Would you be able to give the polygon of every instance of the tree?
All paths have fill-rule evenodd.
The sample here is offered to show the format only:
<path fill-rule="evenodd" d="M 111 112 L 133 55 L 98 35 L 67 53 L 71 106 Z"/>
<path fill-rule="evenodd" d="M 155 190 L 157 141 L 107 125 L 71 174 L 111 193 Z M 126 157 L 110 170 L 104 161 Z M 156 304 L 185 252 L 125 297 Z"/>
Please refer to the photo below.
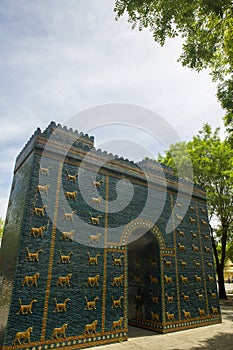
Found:
<path fill-rule="evenodd" d="M 193 180 L 193 176 L 192 165 L 190 161 L 190 157 L 187 145 L 187 142 L 183 141 L 185 142 L 180 142 L 173 145 L 170 145 L 170 148 L 166 151 L 166 155 L 164 158 L 163 156 L 159 154 L 157 159 L 159 163 L 162 163 L 174 169 L 175 171 L 175 175 L 182 178 L 183 179 L 192 182 Z M 179 173 L 178 171 L 177 169 L 179 169 Z"/>
<path fill-rule="evenodd" d="M 191 159 L 193 167 L 193 178 L 195 183 L 205 188 L 206 192 L 209 220 L 215 218 L 219 224 L 215 228 L 210 225 L 211 236 L 218 277 L 219 287 L 219 294 L 220 298 L 226 298 L 223 273 L 226 255 L 226 250 L 227 244 L 231 242 L 233 237 L 232 233 L 233 221 L 233 169 L 232 165 L 233 159 L 233 151 L 230 145 L 226 140 L 222 141 L 219 136 L 219 128 L 212 132 L 210 125 L 205 124 L 197 136 L 193 137 L 192 141 L 179 143 L 171 146 L 164 156 L 159 155 L 158 160 L 166 165 L 171 166 L 177 171 L 177 164 L 180 164 L 185 145 L 187 150 L 184 159 L 188 153 Z M 185 166 L 183 171 L 179 169 L 179 176 L 188 179 L 188 175 L 185 171 Z M 218 254 L 218 249 L 220 249 L 220 254 Z"/>
<path fill-rule="evenodd" d="M 226 127 L 227 125 L 227 130 L 229 134 L 229 140 L 232 146 L 233 146 L 233 78 L 226 80 L 218 86 L 218 91 L 217 96 L 220 102 L 221 102 L 222 108 L 226 110 L 226 114 L 224 118 L 225 122 Z M 232 41 L 232 48 L 233 46 L 233 39 Z"/>
<path fill-rule="evenodd" d="M 138 24 L 139 29 L 148 28 L 152 31 L 154 40 L 162 46 L 164 45 L 166 38 L 173 38 L 179 36 L 183 37 L 183 49 L 179 60 L 183 65 L 195 70 L 199 71 L 205 68 L 209 68 L 214 81 L 218 82 L 218 91 L 217 96 L 222 106 L 227 112 L 225 119 L 225 124 L 233 131 L 233 106 L 232 102 L 233 90 L 233 11 L 232 0 L 161 0 L 157 1 L 149 0 L 116 0 L 114 10 L 116 14 L 116 19 L 119 19 L 124 13 L 128 13 L 128 20 L 134 29 Z"/>

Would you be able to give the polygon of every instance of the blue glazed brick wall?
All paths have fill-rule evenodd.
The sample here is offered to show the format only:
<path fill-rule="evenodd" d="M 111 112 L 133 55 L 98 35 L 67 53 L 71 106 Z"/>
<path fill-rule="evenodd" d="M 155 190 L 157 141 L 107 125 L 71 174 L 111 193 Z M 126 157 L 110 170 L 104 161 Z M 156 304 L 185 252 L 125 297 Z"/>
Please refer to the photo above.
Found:
<path fill-rule="evenodd" d="M 82 158 L 90 148 L 85 142 L 89 142 L 88 136 L 82 143 L 75 143 L 66 156 L 62 155 L 62 148 L 71 133 L 64 129 L 56 137 L 56 141 L 43 158 L 44 140 L 48 138 L 51 132 L 50 127 L 36 140 L 33 156 L 27 160 L 29 166 L 27 181 L 17 171 L 14 180 L 19 183 L 19 188 L 25 188 L 20 205 L 23 211 L 20 239 L 11 305 L 6 335 L 4 341 L 5 349 L 11 349 L 17 332 L 33 327 L 29 344 L 25 343 L 21 348 L 39 349 L 39 346 L 60 348 L 85 347 L 127 339 L 128 323 L 161 332 L 167 332 L 220 322 L 221 318 L 216 286 L 215 274 L 204 195 L 194 191 L 190 204 L 184 189 L 181 198 L 181 202 L 177 203 L 177 182 L 169 174 L 169 186 L 163 186 L 154 180 L 148 185 L 143 174 L 139 176 L 137 165 L 118 159 L 114 164 L 108 161 L 108 155 L 98 151 L 94 154 L 97 164 L 99 157 L 105 158 L 106 164 L 100 168 L 93 162 L 82 164 Z M 28 305 L 32 302 L 32 311 L 24 314 L 20 308 L 20 298 L 23 305 Z M 29 279 L 29 285 L 25 281 L 25 277 L 37 276 L 37 284 Z M 93 179 L 101 181 L 100 188 L 94 188 Z M 47 187 L 47 191 L 38 191 L 38 185 Z M 35 208 L 44 209 L 39 215 Z M 30 254 L 37 254 L 38 258 L 32 258 Z M 48 172 L 40 170 L 47 167 Z M 56 144 L 60 147 L 56 153 Z M 101 201 L 94 202 L 93 197 Z M 16 342 L 16 348 L 21 346 Z"/>
<path fill-rule="evenodd" d="M 31 341 L 37 341 L 42 327 L 43 312 L 44 306 L 43 301 L 45 297 L 45 290 L 49 258 L 49 247 L 51 240 L 51 224 L 46 216 L 40 217 L 33 214 L 33 202 L 36 201 L 36 204 L 39 208 L 42 204 L 40 195 L 37 195 L 35 190 L 39 180 L 38 160 L 35 156 L 31 159 L 32 165 L 30 173 L 30 182 L 21 181 L 21 185 L 25 186 L 24 190 L 26 195 L 23 223 L 21 227 L 21 236 L 18 254 L 16 270 L 14 281 L 14 287 L 12 296 L 11 309 L 9 315 L 7 331 L 4 341 L 6 345 L 11 345 L 16 333 L 19 329 L 19 325 L 23 325 L 25 329 L 35 324 L 36 325 L 31 336 Z M 25 276 L 32 276 L 37 273 L 40 274 L 38 281 L 38 287 L 34 285 L 28 287 L 27 284 L 23 284 Z M 44 231 L 44 236 L 35 238 L 30 232 L 32 227 L 36 227 L 36 228 L 47 225 L 49 227 Z M 20 298 L 23 305 L 28 305 L 33 300 L 37 300 L 33 304 L 32 313 L 25 314 L 19 313 L 20 309 L 20 304 L 19 300 Z M 28 258 L 28 253 L 36 253 L 39 249 L 43 251 L 38 254 L 38 261 L 34 260 L 30 261 Z"/>
<path fill-rule="evenodd" d="M 5 222 L 4 233 L 0 252 L 1 256 L 0 273 L 3 283 L 1 291 L 7 290 L 7 301 L 11 296 L 13 300 L 17 293 L 17 275 L 14 274 L 15 270 L 20 268 L 20 266 L 17 262 L 21 252 L 19 248 L 23 238 L 20 235 L 24 228 L 24 224 L 26 209 L 29 198 L 28 190 L 30 186 L 31 176 L 31 171 L 33 167 L 33 157 L 29 157 L 25 163 L 19 168 L 15 174 L 13 179 L 7 214 Z M 12 316 L 11 310 L 14 306 L 7 303 L 4 307 L 4 312 L 9 312 L 9 317 L 8 324 L 11 324 L 6 329 L 5 334 L 5 338 L 9 337 L 9 332 L 16 328 L 16 320 L 14 316 Z M 4 290 L 4 285 L 6 286 Z"/>

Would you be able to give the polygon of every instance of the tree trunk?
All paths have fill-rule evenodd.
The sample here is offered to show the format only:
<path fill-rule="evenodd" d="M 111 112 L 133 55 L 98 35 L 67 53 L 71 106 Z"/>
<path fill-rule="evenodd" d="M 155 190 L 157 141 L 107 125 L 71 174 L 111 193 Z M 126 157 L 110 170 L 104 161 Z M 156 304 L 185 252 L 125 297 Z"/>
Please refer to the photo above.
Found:
<path fill-rule="evenodd" d="M 227 299 L 224 282 L 224 271 L 226 252 L 226 245 L 227 241 L 228 225 L 224 222 L 226 221 L 222 220 L 222 233 L 221 242 L 222 246 L 221 257 L 221 262 L 219 267 L 220 269 L 218 276 L 219 276 L 219 298 L 222 299 Z"/>
<path fill-rule="evenodd" d="M 212 244 L 216 265 L 216 269 L 218 278 L 219 294 L 219 298 L 222 299 L 227 299 L 226 290 L 225 292 L 224 276 L 224 272 L 223 274 L 224 269 L 225 251 L 222 250 L 221 259 L 221 263 L 219 260 L 216 244 L 213 235 L 213 229 L 210 225 Z M 224 243 L 222 247 L 226 249 L 226 245 Z"/>
<path fill-rule="evenodd" d="M 225 289 L 224 278 L 224 274 L 223 272 L 224 268 L 225 267 L 220 264 L 217 268 L 218 279 L 219 293 L 219 298 L 222 299 L 227 299 L 226 291 Z"/>

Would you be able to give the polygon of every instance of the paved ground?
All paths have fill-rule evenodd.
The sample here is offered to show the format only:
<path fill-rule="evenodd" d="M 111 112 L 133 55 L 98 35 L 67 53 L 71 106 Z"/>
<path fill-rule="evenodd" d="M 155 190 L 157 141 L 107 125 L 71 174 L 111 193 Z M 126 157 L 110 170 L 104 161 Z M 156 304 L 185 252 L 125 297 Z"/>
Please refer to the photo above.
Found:
<path fill-rule="evenodd" d="M 220 324 L 197 328 L 196 329 L 188 330 L 167 334 L 156 334 L 152 332 L 133 327 L 130 328 L 129 333 L 129 340 L 125 342 L 95 347 L 90 349 L 97 350 L 171 350 L 226 350 L 233 350 L 233 294 L 230 294 L 227 301 L 221 301 L 221 306 L 223 322 Z M 233 289 L 229 288 L 228 291 Z M 232 283 L 230 287 L 233 287 Z"/>

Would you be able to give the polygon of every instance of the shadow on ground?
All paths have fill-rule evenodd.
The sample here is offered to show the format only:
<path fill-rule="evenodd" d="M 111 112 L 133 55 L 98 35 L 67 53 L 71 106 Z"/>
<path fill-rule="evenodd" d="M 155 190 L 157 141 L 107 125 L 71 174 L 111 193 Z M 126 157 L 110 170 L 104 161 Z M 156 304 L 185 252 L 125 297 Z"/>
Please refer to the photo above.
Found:
<path fill-rule="evenodd" d="M 192 350 L 219 350 L 222 348 L 224 348 L 226 350 L 230 349 L 229 350 L 233 348 L 233 334 L 227 333 L 223 333 L 219 335 L 217 335 L 211 338 L 204 342 L 201 342 L 201 344 L 195 347 L 189 349 Z"/>
<path fill-rule="evenodd" d="M 220 301 L 222 315 L 224 320 L 225 319 L 233 322 L 233 295 L 228 295 L 227 298 L 229 299 Z M 233 346 L 232 347 L 233 349 Z"/>
<path fill-rule="evenodd" d="M 135 338 L 144 337 L 160 335 L 162 334 L 156 332 L 140 328 L 132 326 L 129 325 L 128 332 L 128 337 L 131 338 Z"/>

